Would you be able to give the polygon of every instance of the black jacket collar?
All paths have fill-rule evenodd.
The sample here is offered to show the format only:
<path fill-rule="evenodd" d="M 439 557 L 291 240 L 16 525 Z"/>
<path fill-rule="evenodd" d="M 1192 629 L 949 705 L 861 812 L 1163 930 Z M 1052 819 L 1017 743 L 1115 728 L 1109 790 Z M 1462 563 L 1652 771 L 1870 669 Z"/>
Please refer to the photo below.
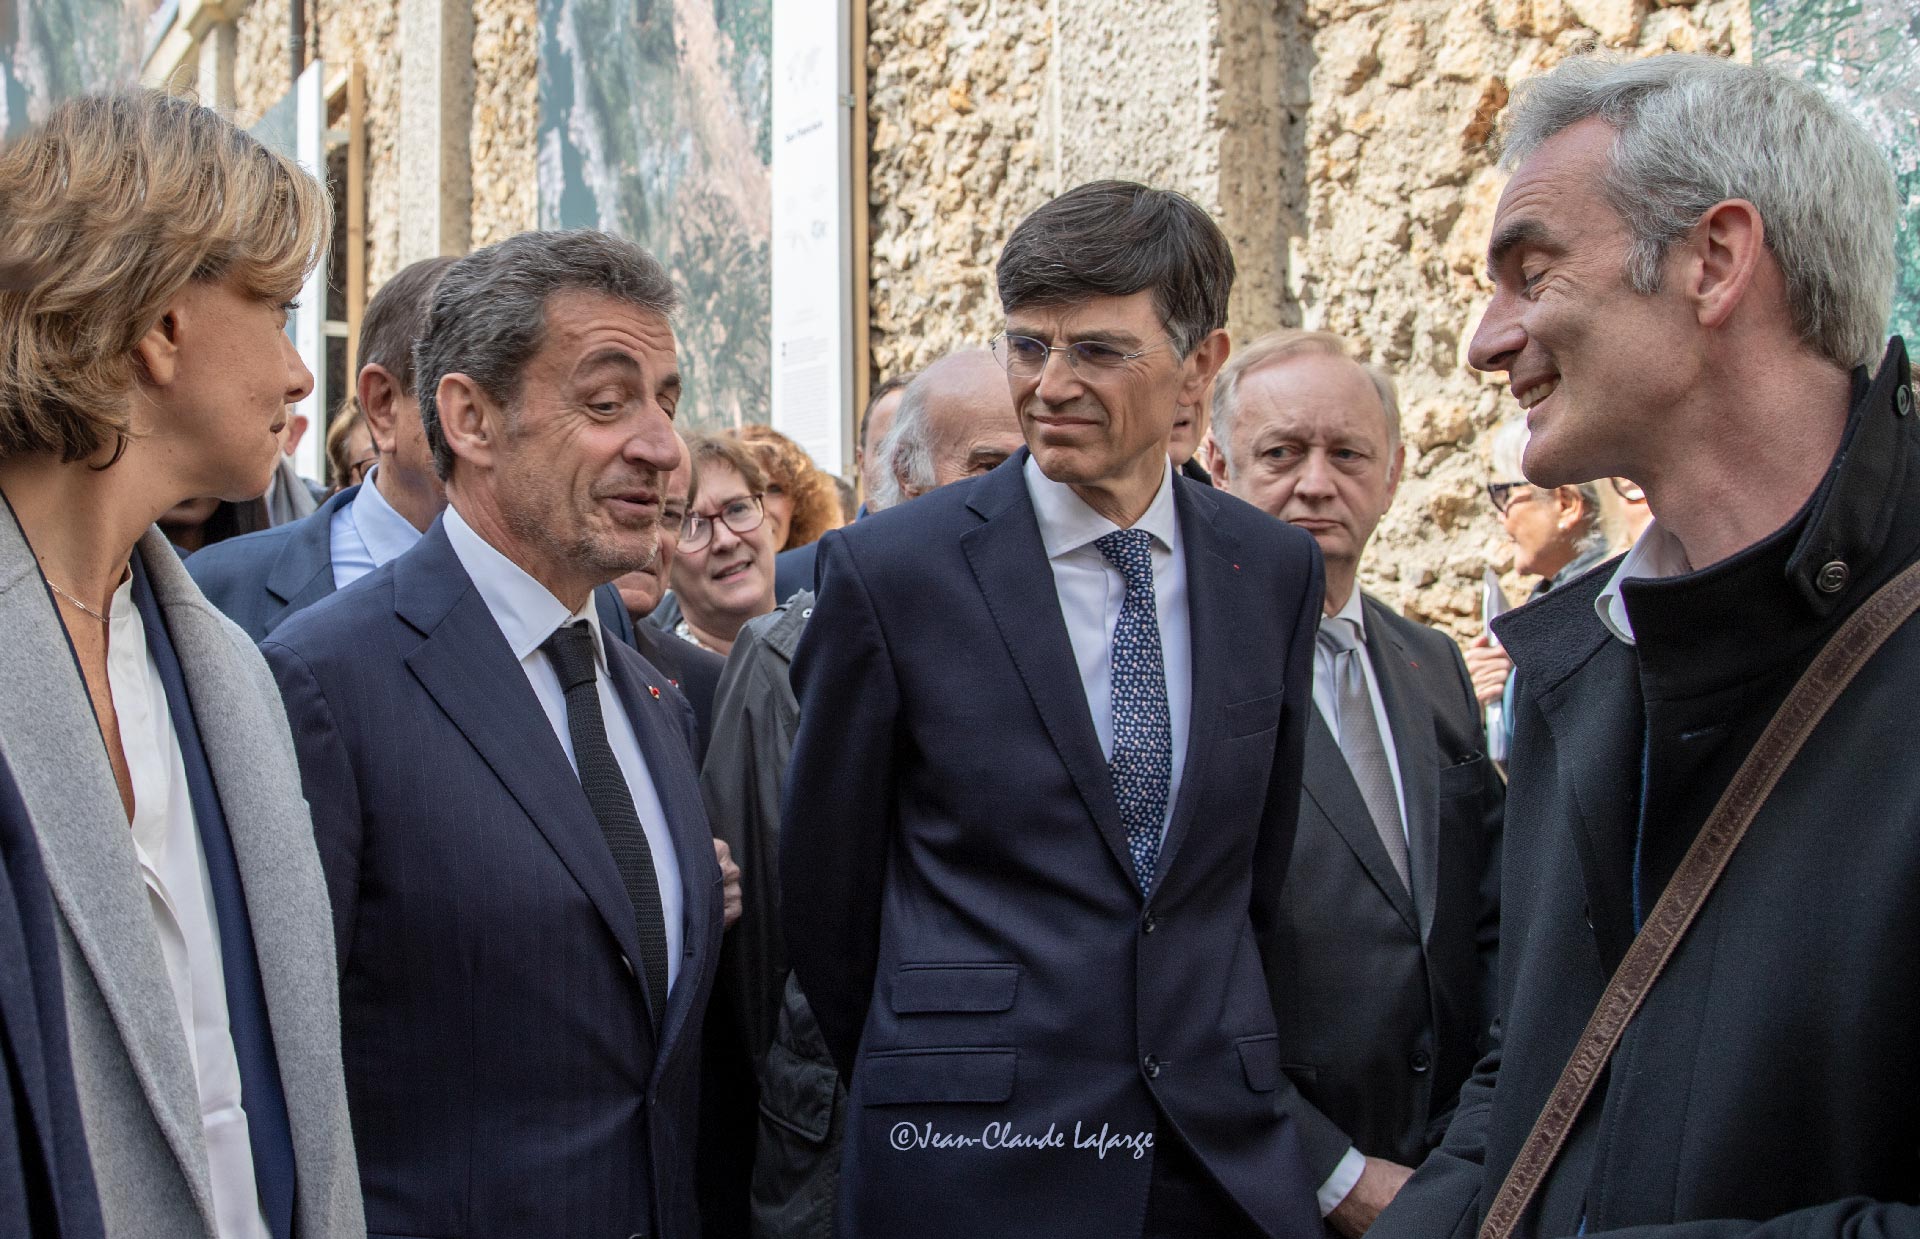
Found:
<path fill-rule="evenodd" d="M 1920 450 L 1905 344 L 1896 336 L 1875 376 L 1855 371 L 1855 399 L 1837 452 L 1822 482 L 1800 511 L 1779 530 L 1753 546 L 1707 569 L 1667 579 L 1628 582 L 1623 588 L 1649 684 L 1660 683 L 1679 696 L 1712 691 L 1736 683 L 1754 669 L 1772 667 L 1806 653 L 1867 596 L 1920 553 L 1920 495 L 1907 496 Z M 1543 691 L 1572 675 L 1612 638 L 1597 619 L 1592 605 L 1612 574 L 1603 567 L 1496 621 L 1495 628 L 1514 659 Z"/>

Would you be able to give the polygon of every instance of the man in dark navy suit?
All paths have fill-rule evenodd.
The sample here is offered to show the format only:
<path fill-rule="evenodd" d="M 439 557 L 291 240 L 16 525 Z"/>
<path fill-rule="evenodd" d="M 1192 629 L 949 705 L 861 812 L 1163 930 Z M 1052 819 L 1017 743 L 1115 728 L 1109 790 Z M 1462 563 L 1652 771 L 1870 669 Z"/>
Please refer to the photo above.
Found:
<path fill-rule="evenodd" d="M 212 545 L 188 558 L 188 570 L 210 601 L 258 642 L 299 610 L 356 581 L 412 547 L 446 506 L 445 490 L 434 470 L 413 392 L 413 347 L 425 324 L 435 286 L 454 259 L 442 256 L 413 263 L 387 281 L 369 303 L 362 321 L 356 395 L 368 423 L 378 460 L 364 483 L 342 489 L 308 517 Z M 596 597 L 602 623 L 631 643 L 635 634 L 614 590 L 605 589 Z"/>
<path fill-rule="evenodd" d="M 451 506 L 415 548 L 284 624 L 262 645 L 286 698 L 336 915 L 347 1079 L 371 1233 L 502 1239 L 552 1235 L 677 1236 L 698 1234 L 693 1181 L 699 1031 L 718 956 L 722 887 L 691 756 L 692 712 L 660 672 L 602 630 L 593 591 L 655 555 L 662 480 L 679 458 L 672 420 L 680 391 L 667 273 L 632 244 L 594 232 L 524 233 L 462 259 L 444 274 L 416 357 L 423 424 Z"/>
<path fill-rule="evenodd" d="M 999 468 L 826 536 L 820 554 L 821 591 L 792 668 L 801 713 L 782 816 L 783 908 L 790 959 L 849 1089 L 839 1212 L 843 1234 L 860 1236 L 1315 1236 L 1321 1225 L 1293 1123 L 1276 1105 L 1282 1065 L 1261 934 L 1275 923 L 1298 807 L 1322 569 L 1312 538 L 1237 500 L 1173 475 L 1167 449 L 1177 406 L 1196 400 L 1224 360 L 1232 255 L 1216 224 L 1182 196 L 1106 181 L 1080 187 L 1036 211 L 1010 237 L 997 273 L 1007 330 L 995 341 L 1028 446 Z"/>

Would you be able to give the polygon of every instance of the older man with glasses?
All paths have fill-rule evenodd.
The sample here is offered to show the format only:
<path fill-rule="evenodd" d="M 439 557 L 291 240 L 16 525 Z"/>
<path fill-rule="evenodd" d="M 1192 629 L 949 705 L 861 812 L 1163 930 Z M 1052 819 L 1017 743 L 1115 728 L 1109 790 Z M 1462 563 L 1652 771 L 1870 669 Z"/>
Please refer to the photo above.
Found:
<path fill-rule="evenodd" d="M 994 343 L 1027 446 L 985 477 L 957 482 L 822 539 L 819 598 L 792 668 L 800 709 L 782 826 L 783 908 L 791 962 L 849 1090 L 839 1210 L 842 1233 L 860 1235 L 1308 1236 L 1321 1226 L 1293 1121 L 1275 1106 L 1281 1064 L 1266 959 L 1296 822 L 1323 571 L 1313 539 L 1240 501 L 1173 474 L 1168 449 L 1178 407 L 1198 401 L 1229 351 L 1223 326 L 1234 263 L 1215 222 L 1181 196 L 1128 182 L 1081 185 L 1017 226 L 997 267 L 1006 330 Z"/>
<path fill-rule="evenodd" d="M 1516 416 L 1503 421 L 1494 433 L 1492 454 L 1495 476 L 1504 479 L 1487 483 L 1487 496 L 1513 543 L 1515 570 L 1538 578 L 1528 595 L 1529 602 L 1563 583 L 1576 579 L 1608 557 L 1610 549 L 1602 519 L 1602 501 L 1599 488 L 1592 482 L 1548 488 L 1535 486 L 1521 477 L 1521 463 L 1529 435 L 1524 417 Z M 1486 628 L 1469 646 L 1465 655 L 1477 698 L 1484 707 L 1510 697 L 1513 663 Z M 1497 716 L 1504 735 L 1493 742 L 1496 755 L 1504 756 L 1511 733 L 1510 714 L 1503 708 Z"/>

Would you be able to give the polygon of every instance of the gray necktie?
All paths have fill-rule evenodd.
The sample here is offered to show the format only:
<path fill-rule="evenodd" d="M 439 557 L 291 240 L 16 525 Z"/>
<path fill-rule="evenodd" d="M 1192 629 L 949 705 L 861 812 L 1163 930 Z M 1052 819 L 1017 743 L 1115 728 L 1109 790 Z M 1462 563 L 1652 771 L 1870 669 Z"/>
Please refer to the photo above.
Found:
<path fill-rule="evenodd" d="M 1366 657 L 1356 623 L 1340 616 L 1321 619 L 1317 641 L 1332 655 L 1339 744 L 1401 884 L 1411 891 L 1407 842 L 1388 758 L 1360 661 Z"/>

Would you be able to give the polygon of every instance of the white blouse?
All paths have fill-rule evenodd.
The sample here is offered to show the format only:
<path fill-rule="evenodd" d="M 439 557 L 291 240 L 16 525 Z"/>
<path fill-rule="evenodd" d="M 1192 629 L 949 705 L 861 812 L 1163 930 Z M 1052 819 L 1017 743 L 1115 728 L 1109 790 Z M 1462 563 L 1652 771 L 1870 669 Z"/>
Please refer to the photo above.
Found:
<path fill-rule="evenodd" d="M 236 1054 L 232 1040 L 211 885 L 190 797 L 182 754 L 160 675 L 147 643 L 143 621 L 133 601 L 131 577 L 112 596 L 108 651 L 108 678 L 134 794 L 133 839 L 198 1090 L 219 1239 L 269 1239 L 259 1199 Z"/>

